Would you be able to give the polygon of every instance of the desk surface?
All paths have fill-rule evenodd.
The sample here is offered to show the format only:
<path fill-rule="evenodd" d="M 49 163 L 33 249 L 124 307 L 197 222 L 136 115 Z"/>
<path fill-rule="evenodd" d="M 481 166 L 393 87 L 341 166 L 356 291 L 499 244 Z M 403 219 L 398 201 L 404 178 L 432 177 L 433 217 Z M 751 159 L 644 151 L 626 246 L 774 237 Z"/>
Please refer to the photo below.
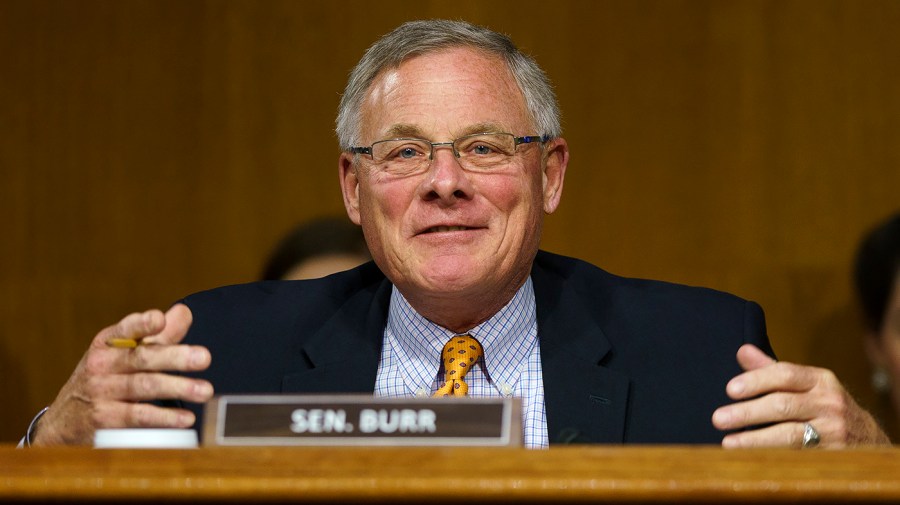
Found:
<path fill-rule="evenodd" d="M 0 502 L 61 501 L 288 502 L 368 501 L 373 502 L 561 502 L 565 501 L 733 503 L 766 502 L 900 502 L 900 449 L 873 449 L 836 451 L 753 450 L 729 451 L 711 447 L 596 447 L 580 446 L 547 450 L 460 448 L 209 448 L 190 450 L 98 450 L 83 448 L 21 449 L 0 446 Z"/>

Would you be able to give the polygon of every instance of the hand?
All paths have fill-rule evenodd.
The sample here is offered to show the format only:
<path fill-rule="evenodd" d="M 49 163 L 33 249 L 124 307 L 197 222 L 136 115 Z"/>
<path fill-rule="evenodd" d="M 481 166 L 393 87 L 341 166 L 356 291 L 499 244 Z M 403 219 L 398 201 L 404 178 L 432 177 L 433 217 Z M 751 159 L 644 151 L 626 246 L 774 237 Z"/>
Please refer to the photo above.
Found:
<path fill-rule="evenodd" d="M 187 428 L 194 424 L 194 415 L 188 410 L 164 408 L 142 402 L 160 399 L 176 399 L 203 403 L 213 396 L 213 386 L 206 381 L 161 373 L 165 371 L 197 371 L 206 369 L 212 360 L 209 352 L 205 347 L 180 345 L 192 322 L 192 315 L 188 306 L 177 304 L 164 314 L 159 309 L 128 315 L 117 324 L 106 328 L 98 333 L 71 376 L 38 424 L 31 445 L 92 444 L 94 430 L 105 428 L 148 427 Z M 134 348 L 114 348 L 108 343 L 113 338 L 136 339 L 142 343 Z"/>
<path fill-rule="evenodd" d="M 837 448 L 860 445 L 890 444 L 889 440 L 870 414 L 859 407 L 830 370 L 776 361 L 749 343 L 738 350 L 737 359 L 744 372 L 731 380 L 726 387 L 727 395 L 738 402 L 718 408 L 712 418 L 715 427 L 722 430 L 737 430 L 759 425 L 764 427 L 726 435 L 722 442 L 724 448 L 751 447 L 801 447 L 805 423 L 810 423 L 820 434 L 820 447 Z"/>

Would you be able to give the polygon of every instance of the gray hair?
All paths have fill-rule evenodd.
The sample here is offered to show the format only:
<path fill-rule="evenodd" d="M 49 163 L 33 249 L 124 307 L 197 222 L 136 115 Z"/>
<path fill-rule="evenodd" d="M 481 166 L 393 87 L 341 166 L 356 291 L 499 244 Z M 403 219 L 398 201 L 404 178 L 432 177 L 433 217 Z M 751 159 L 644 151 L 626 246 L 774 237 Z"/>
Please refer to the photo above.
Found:
<path fill-rule="evenodd" d="M 351 73 L 340 103 L 336 124 L 336 131 L 341 149 L 346 150 L 359 144 L 361 132 L 361 109 L 370 85 L 384 69 L 396 68 L 408 58 L 452 47 L 466 46 L 475 48 L 500 57 L 505 61 L 523 94 L 528 111 L 539 134 L 554 138 L 561 135 L 559 107 L 550 81 L 534 59 L 520 51 L 507 36 L 482 27 L 460 21 L 438 20 L 422 20 L 405 23 L 380 39 L 369 48 Z"/>

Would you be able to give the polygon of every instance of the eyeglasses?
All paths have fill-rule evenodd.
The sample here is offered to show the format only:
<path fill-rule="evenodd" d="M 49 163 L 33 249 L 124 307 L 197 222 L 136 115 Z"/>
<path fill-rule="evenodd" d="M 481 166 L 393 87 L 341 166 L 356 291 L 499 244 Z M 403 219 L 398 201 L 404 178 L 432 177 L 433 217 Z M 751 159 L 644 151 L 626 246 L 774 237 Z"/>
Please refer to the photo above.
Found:
<path fill-rule="evenodd" d="M 433 157 L 435 147 L 448 146 L 464 169 L 477 172 L 490 171 L 506 165 L 515 156 L 518 144 L 542 143 L 549 141 L 550 137 L 533 135 L 517 137 L 509 133 L 480 133 L 463 136 L 450 142 L 431 142 L 427 140 L 414 138 L 402 138 L 377 141 L 368 147 L 350 147 L 349 152 L 353 154 L 369 154 L 375 163 L 379 164 L 379 170 L 395 175 L 406 176 L 424 172 L 429 167 Z"/>

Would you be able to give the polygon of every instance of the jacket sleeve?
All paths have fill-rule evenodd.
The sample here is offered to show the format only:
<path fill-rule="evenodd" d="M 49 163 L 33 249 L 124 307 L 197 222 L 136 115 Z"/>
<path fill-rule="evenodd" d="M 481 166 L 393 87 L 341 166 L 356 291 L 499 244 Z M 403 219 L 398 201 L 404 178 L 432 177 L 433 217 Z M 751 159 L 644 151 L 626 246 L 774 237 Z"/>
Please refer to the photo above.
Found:
<path fill-rule="evenodd" d="M 765 318 L 763 310 L 756 302 L 750 301 L 745 302 L 744 319 L 744 342 L 750 344 L 754 345 L 773 358 L 778 359 L 772 347 L 767 334 Z"/>

